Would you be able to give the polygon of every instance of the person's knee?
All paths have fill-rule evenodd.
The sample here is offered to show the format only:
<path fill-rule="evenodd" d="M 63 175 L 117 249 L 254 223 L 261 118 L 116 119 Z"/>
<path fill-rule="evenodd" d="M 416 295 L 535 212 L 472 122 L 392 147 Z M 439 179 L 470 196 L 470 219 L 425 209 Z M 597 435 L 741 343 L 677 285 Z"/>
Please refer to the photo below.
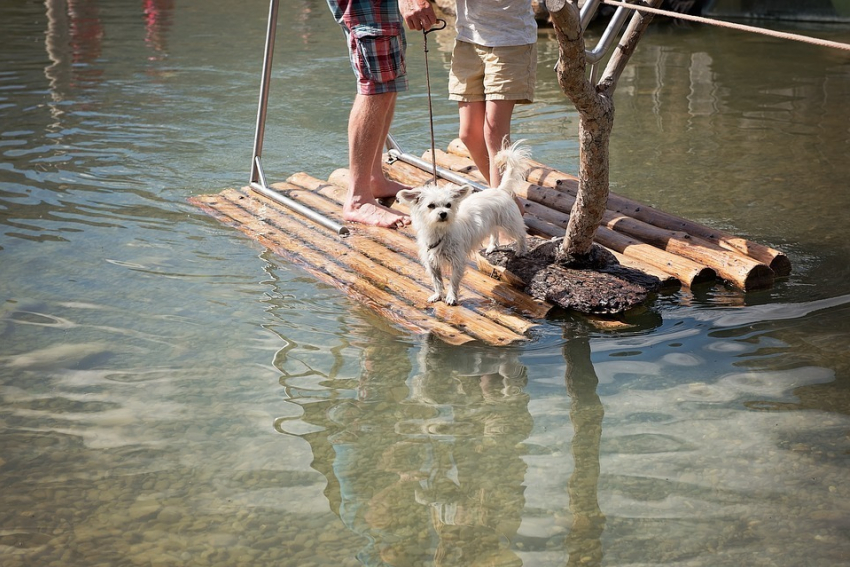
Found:
<path fill-rule="evenodd" d="M 459 139 L 468 147 L 481 145 L 484 141 L 483 132 L 479 131 L 479 130 L 461 125 L 459 129 Z"/>

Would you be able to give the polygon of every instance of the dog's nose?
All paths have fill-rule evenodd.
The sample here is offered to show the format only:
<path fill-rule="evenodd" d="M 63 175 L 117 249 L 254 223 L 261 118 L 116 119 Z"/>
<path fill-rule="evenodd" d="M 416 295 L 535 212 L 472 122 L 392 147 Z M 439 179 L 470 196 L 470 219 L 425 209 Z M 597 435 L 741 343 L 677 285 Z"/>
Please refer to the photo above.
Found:
<path fill-rule="evenodd" d="M 439 216 L 441 220 L 445 220 L 447 217 L 447 212 L 443 211 L 442 210 L 439 214 Z"/>

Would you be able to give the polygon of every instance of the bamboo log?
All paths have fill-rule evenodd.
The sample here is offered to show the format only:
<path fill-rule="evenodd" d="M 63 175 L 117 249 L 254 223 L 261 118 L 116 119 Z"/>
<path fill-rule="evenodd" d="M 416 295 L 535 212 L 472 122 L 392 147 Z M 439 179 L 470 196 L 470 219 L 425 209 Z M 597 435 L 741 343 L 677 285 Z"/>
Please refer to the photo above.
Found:
<path fill-rule="evenodd" d="M 791 271 L 790 261 L 783 252 L 761 244 L 701 224 L 654 208 L 611 192 L 608 207 L 611 211 L 625 215 L 665 230 L 680 231 L 713 243 L 726 250 L 747 256 L 770 267 L 777 276 L 787 276 Z M 555 170 L 537 162 L 533 162 L 529 181 L 557 188 L 575 197 L 577 190 L 578 180 L 574 177 Z"/>
<path fill-rule="evenodd" d="M 746 239 L 651 207 L 611 192 L 608 199 L 608 208 L 615 213 L 619 213 L 665 230 L 680 231 L 713 243 L 724 249 L 747 256 L 770 267 L 776 276 L 786 276 L 790 274 L 792 267 L 787 255 L 776 249 Z M 534 184 L 560 189 L 575 197 L 578 189 L 578 181 L 577 177 L 561 172 L 534 160 L 529 160 L 530 169 L 527 173 L 527 180 Z M 448 146 L 449 153 L 461 157 L 469 157 L 468 151 L 459 139 L 455 139 Z"/>
<path fill-rule="evenodd" d="M 471 175 L 476 174 L 480 175 L 476 166 L 471 160 L 465 159 L 461 156 L 457 156 L 443 152 L 437 147 L 436 154 L 442 157 L 442 167 L 460 173 Z M 422 154 L 422 159 L 428 162 L 431 162 L 431 150 L 429 149 Z"/>
<path fill-rule="evenodd" d="M 701 224 L 654 208 L 611 192 L 608 201 L 608 209 L 666 230 L 681 231 L 714 243 L 725 249 L 746 255 L 770 267 L 777 276 L 788 276 L 792 269 L 790 261 L 784 253 L 776 249 Z M 578 180 L 575 176 L 559 171 L 534 160 L 529 160 L 530 168 L 527 173 L 527 180 L 534 184 L 560 189 L 575 197 L 578 186 Z M 449 153 L 462 157 L 469 157 L 468 151 L 459 139 L 455 139 L 448 146 Z"/>
<path fill-rule="evenodd" d="M 638 259 L 613 250 L 608 249 L 622 266 L 642 272 L 659 279 L 661 289 L 669 291 L 674 291 L 682 286 L 682 282 L 675 276 L 663 270 Z M 709 277 L 713 279 L 713 274 Z"/>
<path fill-rule="evenodd" d="M 724 248 L 715 242 L 697 237 L 682 231 L 664 229 L 607 209 L 602 216 L 602 225 L 667 251 L 690 259 L 710 267 L 722 278 L 745 290 L 750 290 L 768 287 L 774 282 L 774 273 L 767 265 L 748 256 L 735 249 Z M 517 192 L 528 198 L 563 212 L 570 212 L 576 199 L 574 190 L 558 191 L 530 183 Z M 532 166 L 532 174 L 544 173 L 552 182 L 552 177 L 545 173 L 543 165 L 535 162 Z"/>
<path fill-rule="evenodd" d="M 526 283 L 503 266 L 497 266 L 491 263 L 487 258 L 480 254 L 475 254 L 476 267 L 478 271 L 485 274 L 492 279 L 503 281 L 513 287 L 521 289 L 526 287 Z"/>
<path fill-rule="evenodd" d="M 460 156 L 444 152 L 440 149 L 436 149 L 435 154 L 439 165 L 454 172 L 461 173 L 480 183 L 486 183 L 484 178 L 472 160 L 467 156 Z M 422 159 L 430 163 L 432 159 L 430 148 L 423 153 Z"/>
<path fill-rule="evenodd" d="M 746 291 L 771 287 L 774 281 L 774 272 L 766 265 L 740 253 L 727 250 L 709 241 L 678 231 L 664 231 L 646 223 L 608 211 L 603 217 L 603 221 L 607 227 L 663 249 L 667 251 L 709 266 L 715 270 L 719 276 Z"/>
<path fill-rule="evenodd" d="M 665 277 L 656 276 L 663 281 L 672 275 L 684 285 L 689 287 L 714 280 L 716 276 L 714 270 L 691 260 L 665 251 L 602 226 L 597 230 L 597 243 L 608 249 L 625 257 L 626 261 L 620 263 L 652 275 L 659 270 Z M 526 215 L 526 224 L 538 234 L 548 237 L 562 237 L 569 219 L 569 214 L 550 211 L 546 220 L 533 215 Z M 615 254 L 618 260 L 622 259 Z"/>
<path fill-rule="evenodd" d="M 433 180 L 433 175 L 417 167 L 402 161 L 396 161 L 392 163 L 384 163 L 384 172 L 387 177 L 400 183 L 414 187 L 420 186 Z"/>
<path fill-rule="evenodd" d="M 683 231 L 668 230 L 608 209 L 603 216 L 602 222 L 604 226 L 655 246 L 659 248 L 709 266 L 717 272 L 720 277 L 733 283 L 744 290 L 749 290 L 769 287 L 774 282 L 774 273 L 767 265 L 739 252 L 722 247 L 715 242 L 697 237 Z M 575 195 L 530 184 L 526 192 L 529 198 L 563 212 L 570 211 L 575 201 Z"/>
<path fill-rule="evenodd" d="M 624 235 L 634 242 L 645 243 L 670 254 L 691 260 L 697 265 L 711 268 L 720 277 L 733 283 L 744 290 L 749 290 L 769 287 L 773 282 L 773 273 L 769 267 L 750 258 L 721 248 L 708 241 L 702 240 L 681 232 L 664 231 L 642 222 L 607 210 L 603 216 L 603 222 L 597 233 L 597 241 L 624 253 L 630 244 L 623 240 L 617 235 Z M 570 211 L 572 206 L 571 199 L 563 199 L 568 202 L 553 208 L 568 216 L 564 211 Z M 695 272 L 685 272 L 699 278 L 705 277 L 699 270 Z M 540 217 L 549 221 L 554 215 L 550 213 L 548 217 Z M 661 266 L 657 261 L 649 260 L 652 265 Z M 561 226 L 561 222 L 554 222 L 557 226 Z"/>
<path fill-rule="evenodd" d="M 204 195 L 191 198 L 190 202 L 222 221 L 238 229 L 280 255 L 298 264 L 319 280 L 335 287 L 377 312 L 388 320 L 417 333 L 432 333 L 451 344 L 461 344 L 474 340 L 474 337 L 436 319 L 427 316 L 419 309 L 376 286 L 371 282 L 328 260 L 327 256 L 309 247 L 303 239 L 292 236 L 281 230 L 277 230 L 259 218 L 254 212 L 241 206 L 259 203 L 253 199 L 246 199 L 243 194 L 232 189 L 217 195 Z"/>

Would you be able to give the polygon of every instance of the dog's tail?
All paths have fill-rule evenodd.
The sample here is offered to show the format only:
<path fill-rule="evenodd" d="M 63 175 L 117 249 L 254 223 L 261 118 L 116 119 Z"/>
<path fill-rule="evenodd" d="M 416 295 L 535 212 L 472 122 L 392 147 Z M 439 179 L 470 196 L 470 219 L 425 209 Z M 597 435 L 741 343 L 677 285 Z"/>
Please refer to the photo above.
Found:
<path fill-rule="evenodd" d="M 527 145 L 523 145 L 524 139 L 514 143 L 509 147 L 505 147 L 497 153 L 494 160 L 496 165 L 503 171 L 501 182 L 499 187 L 513 194 L 513 187 L 518 183 L 525 181 L 525 176 L 527 172 L 525 161 L 531 158 L 531 150 Z"/>

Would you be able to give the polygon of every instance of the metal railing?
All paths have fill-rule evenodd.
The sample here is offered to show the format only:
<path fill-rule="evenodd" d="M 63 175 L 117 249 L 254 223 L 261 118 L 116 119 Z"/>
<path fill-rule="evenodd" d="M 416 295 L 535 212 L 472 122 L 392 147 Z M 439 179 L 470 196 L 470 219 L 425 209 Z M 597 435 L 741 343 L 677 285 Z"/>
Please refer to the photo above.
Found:
<path fill-rule="evenodd" d="M 279 0 L 270 0 L 270 6 L 267 33 L 264 52 L 264 62 L 261 80 L 260 93 L 249 184 L 253 190 L 282 205 L 301 214 L 311 220 L 334 231 L 341 236 L 349 235 L 349 229 L 318 212 L 296 201 L 269 187 L 266 181 L 261 160 L 265 131 L 265 124 L 267 115 L 270 81 L 278 14 Z"/>

